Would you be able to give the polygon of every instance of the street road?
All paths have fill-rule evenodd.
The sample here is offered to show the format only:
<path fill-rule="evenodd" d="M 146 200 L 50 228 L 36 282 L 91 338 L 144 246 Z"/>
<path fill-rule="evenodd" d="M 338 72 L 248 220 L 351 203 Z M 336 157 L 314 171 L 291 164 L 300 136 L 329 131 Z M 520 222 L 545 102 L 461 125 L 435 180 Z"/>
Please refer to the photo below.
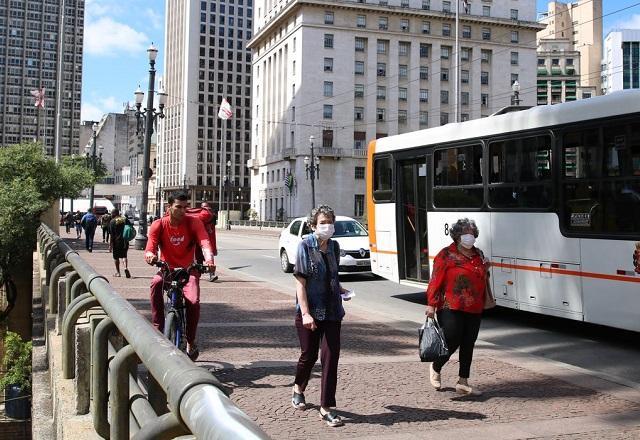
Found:
<path fill-rule="evenodd" d="M 591 371 L 596 375 L 640 389 L 640 345 L 638 341 L 639 334 L 567 320 L 499 308 L 484 316 L 479 338 L 483 342 L 507 347 Z M 283 273 L 280 267 L 278 251 L 278 238 L 274 236 L 256 235 L 252 232 L 238 230 L 218 232 L 219 265 L 270 282 L 274 288 L 291 294 L 293 308 L 294 284 L 292 275 Z M 349 306 L 374 314 L 379 318 L 405 319 L 407 331 L 415 331 L 424 320 L 424 289 L 400 285 L 365 274 L 354 274 L 341 276 L 342 286 L 354 290 L 357 295 Z"/>

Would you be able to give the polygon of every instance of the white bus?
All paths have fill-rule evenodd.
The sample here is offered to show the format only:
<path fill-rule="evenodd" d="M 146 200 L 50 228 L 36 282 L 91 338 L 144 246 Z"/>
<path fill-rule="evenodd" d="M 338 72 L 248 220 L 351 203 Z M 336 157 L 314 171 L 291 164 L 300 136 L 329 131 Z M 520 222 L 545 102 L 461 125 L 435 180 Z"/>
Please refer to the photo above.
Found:
<path fill-rule="evenodd" d="M 634 265 L 634 251 L 640 248 L 640 91 L 624 91 L 605 96 L 551 106 L 545 106 L 378 139 L 369 144 L 367 168 L 367 205 L 372 271 L 379 276 L 401 283 L 427 285 L 434 255 L 451 243 L 448 226 L 465 217 L 475 220 L 480 231 L 477 245 L 492 262 L 492 286 L 498 305 L 512 308 L 626 329 L 640 332 L 640 267 Z"/>

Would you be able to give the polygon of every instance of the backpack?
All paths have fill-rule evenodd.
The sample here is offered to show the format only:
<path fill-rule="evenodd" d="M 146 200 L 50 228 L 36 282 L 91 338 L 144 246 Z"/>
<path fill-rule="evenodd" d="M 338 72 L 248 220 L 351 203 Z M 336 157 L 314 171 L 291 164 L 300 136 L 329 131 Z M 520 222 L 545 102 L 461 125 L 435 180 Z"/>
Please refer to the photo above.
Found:
<path fill-rule="evenodd" d="M 125 224 L 122 235 L 123 239 L 127 241 L 130 241 L 134 239 L 136 235 L 136 231 L 134 227 L 133 226 L 129 224 Z"/>

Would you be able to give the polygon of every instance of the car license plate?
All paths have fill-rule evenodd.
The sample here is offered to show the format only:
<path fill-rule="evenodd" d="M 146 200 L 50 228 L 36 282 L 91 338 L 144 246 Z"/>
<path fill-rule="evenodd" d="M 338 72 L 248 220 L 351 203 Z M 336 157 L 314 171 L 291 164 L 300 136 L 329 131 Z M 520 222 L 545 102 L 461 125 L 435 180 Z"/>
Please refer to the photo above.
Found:
<path fill-rule="evenodd" d="M 356 264 L 358 266 L 369 266 L 370 264 L 370 262 L 366 260 L 360 260 L 362 261 L 357 261 Z"/>

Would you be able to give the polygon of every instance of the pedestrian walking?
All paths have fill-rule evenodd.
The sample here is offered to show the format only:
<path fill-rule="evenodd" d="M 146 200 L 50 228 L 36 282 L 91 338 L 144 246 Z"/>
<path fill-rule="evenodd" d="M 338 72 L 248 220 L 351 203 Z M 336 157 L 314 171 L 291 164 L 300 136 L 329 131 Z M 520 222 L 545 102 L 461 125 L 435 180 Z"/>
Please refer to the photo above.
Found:
<path fill-rule="evenodd" d="M 103 243 L 109 243 L 110 241 L 110 222 L 112 217 L 109 213 L 105 213 L 100 219 L 100 223 L 102 231 L 102 239 Z"/>
<path fill-rule="evenodd" d="M 77 240 L 81 238 L 82 228 L 81 219 L 82 221 L 82 215 L 79 209 L 75 212 L 74 217 L 75 228 L 77 236 Z"/>
<path fill-rule="evenodd" d="M 130 221 L 125 217 L 120 215 L 119 209 L 115 208 L 111 212 L 110 221 L 108 227 L 110 236 L 109 249 L 112 254 L 116 271 L 113 276 L 116 277 L 121 277 L 120 268 L 120 260 L 123 260 L 125 274 L 126 278 L 132 278 L 128 266 L 128 253 L 129 243 L 123 236 L 125 225 L 131 225 Z"/>
<path fill-rule="evenodd" d="M 71 228 L 75 225 L 73 212 L 69 211 L 68 211 L 65 216 L 65 229 L 67 234 L 70 233 Z"/>
<path fill-rule="evenodd" d="M 433 271 L 427 290 L 427 304 L 426 315 L 431 318 L 435 315 L 443 331 L 449 352 L 447 356 L 430 364 L 430 383 L 437 390 L 441 389 L 441 370 L 454 352 L 459 348 L 459 379 L 455 387 L 457 392 L 466 395 L 481 395 L 479 391 L 471 387 L 468 382 L 475 344 L 481 323 L 482 313 L 485 307 L 486 295 L 490 295 L 487 285 L 489 263 L 485 259 L 481 250 L 473 245 L 480 232 L 474 221 L 463 217 L 450 227 L 449 234 L 454 242 L 440 251 L 434 259 Z"/>
<path fill-rule="evenodd" d="M 85 232 L 85 247 L 88 252 L 92 252 L 95 231 L 97 227 L 98 223 L 98 219 L 94 214 L 92 208 L 81 218 L 81 225 Z"/>
<path fill-rule="evenodd" d="M 217 248 L 215 225 L 216 221 L 216 215 L 215 215 L 207 202 L 202 202 L 201 205 L 202 210 L 199 216 L 203 223 L 211 244 L 212 252 L 214 257 L 218 255 Z M 209 273 L 209 282 L 214 282 L 219 279 L 218 275 L 215 272 L 215 266 Z M 196 248 L 196 261 L 201 264 L 205 261 L 201 251 L 200 248 Z"/>
<path fill-rule="evenodd" d="M 341 323 L 345 314 L 341 295 L 347 291 L 341 287 L 338 277 L 338 269 L 340 254 L 339 244 L 331 238 L 334 232 L 335 214 L 330 206 L 322 205 L 312 210 L 308 222 L 313 232 L 305 237 L 298 247 L 294 273 L 296 288 L 296 310 L 295 325 L 300 343 L 301 353 L 298 361 L 292 395 L 292 404 L 294 408 L 302 410 L 307 408 L 304 392 L 307 386 L 313 368 L 318 357 L 318 350 L 321 349 L 322 376 L 321 381 L 320 416 L 330 427 L 342 426 L 345 422 L 331 408 L 336 406 L 337 375 L 340 350 Z"/>

